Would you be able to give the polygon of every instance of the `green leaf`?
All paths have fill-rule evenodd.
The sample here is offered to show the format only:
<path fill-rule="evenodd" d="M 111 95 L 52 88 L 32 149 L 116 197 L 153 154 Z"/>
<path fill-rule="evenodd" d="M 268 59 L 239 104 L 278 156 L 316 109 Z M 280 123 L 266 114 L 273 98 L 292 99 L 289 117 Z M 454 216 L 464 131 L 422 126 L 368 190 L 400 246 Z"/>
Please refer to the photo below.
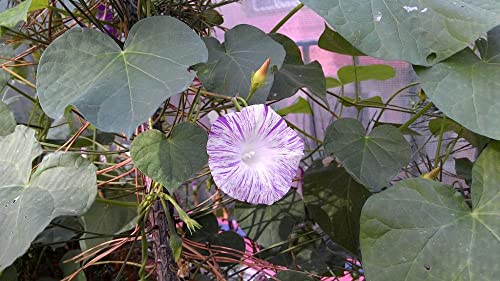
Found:
<path fill-rule="evenodd" d="M 365 187 L 354 180 L 342 167 L 337 167 L 336 162 L 323 164 L 321 161 L 316 161 L 306 172 L 304 176 L 303 193 L 308 212 L 311 217 L 331 239 L 355 255 L 358 255 L 359 249 L 359 225 L 361 210 L 366 200 L 371 194 Z"/>
<path fill-rule="evenodd" d="M 364 109 L 362 108 L 374 106 L 379 107 L 384 105 L 384 103 L 381 97 L 379 96 L 374 96 L 365 99 L 361 98 L 361 99 L 357 101 L 354 99 L 347 97 L 343 97 L 342 99 L 338 99 L 338 101 L 342 104 L 347 107 L 350 107 L 355 106 L 358 111 Z"/>
<path fill-rule="evenodd" d="M 57 39 L 45 50 L 38 66 L 37 89 L 41 105 L 47 115 L 55 119 L 62 117 L 67 106 L 73 105 L 96 127 L 103 131 L 120 133 L 125 132 L 129 137 L 138 125 L 146 121 L 155 111 L 164 100 L 185 90 L 192 82 L 195 74 L 187 70 L 191 65 L 206 61 L 207 51 L 201 39 L 184 23 L 174 18 L 166 16 L 159 16 L 141 20 L 131 28 L 123 51 L 108 35 L 89 29 L 73 28 Z"/>
<path fill-rule="evenodd" d="M 329 51 L 341 54 L 353 56 L 364 56 L 364 54 L 353 46 L 338 33 L 325 25 L 325 28 L 319 39 L 318 46 L 323 49 Z"/>
<path fill-rule="evenodd" d="M 206 154 L 207 134 L 203 129 L 198 126 L 191 123 L 180 123 L 174 127 L 168 139 L 162 132 L 155 130 L 147 131 L 137 136 L 132 143 L 131 148 L 131 156 L 135 166 L 145 174 L 161 184 L 171 192 L 176 190 L 178 186 L 190 178 L 193 174 L 201 169 L 208 161 L 208 155 Z"/>
<path fill-rule="evenodd" d="M 334 88 L 342 86 L 342 84 L 338 79 L 331 77 L 327 77 L 326 80 L 326 89 Z"/>
<path fill-rule="evenodd" d="M 1 27 L 11 28 L 15 27 L 19 22 L 27 20 L 27 16 L 29 12 L 44 8 L 48 6 L 48 0 L 27 0 L 12 8 L 7 10 L 0 13 L 0 38 L 3 34 L 3 28 Z"/>
<path fill-rule="evenodd" d="M 471 131 L 495 139 L 500 139 L 500 128 L 497 123 L 500 118 L 500 111 L 498 107 L 500 100 L 497 90 L 500 86 L 500 72 L 499 55 L 492 51 L 480 60 L 470 49 L 466 49 L 452 57 L 430 68 L 415 67 L 418 78 L 429 99 L 445 114 Z M 488 44 L 500 44 L 500 32 L 497 27 L 488 37 Z"/>
<path fill-rule="evenodd" d="M 480 54 L 483 60 L 487 61 L 491 63 L 500 63 L 500 24 L 487 33 L 487 37 L 478 39 L 477 43 Z"/>
<path fill-rule="evenodd" d="M 15 55 L 15 51 L 12 45 L 6 45 L 0 44 L 0 64 L 4 64 L 5 63 L 9 61 L 1 58 L 13 58 Z M 3 69 L 0 69 L 0 91 L 4 88 L 11 77 L 11 74 Z M 0 37 L 1 35 L 1 27 L 0 29 Z M 0 17 L 1 19 L 1 15 L 0 13 Z"/>
<path fill-rule="evenodd" d="M 497 25 L 500 21 L 500 6 L 496 0 L 472 0 L 450 1 L 435 0 L 415 1 L 384 1 L 362 0 L 300 0 L 307 6 L 318 13 L 342 36 L 362 52 L 368 55 L 386 60 L 404 60 L 417 65 L 431 65 L 447 58 L 467 46 L 481 35 Z"/>
<path fill-rule="evenodd" d="M 456 159 L 455 160 L 455 169 L 457 176 L 463 178 L 466 183 L 470 186 L 472 182 L 472 173 L 473 163 L 467 158 L 458 158 Z"/>
<path fill-rule="evenodd" d="M 281 271 L 277 273 L 274 277 L 282 281 L 312 281 L 319 280 L 314 278 L 313 278 L 306 274 L 302 272 L 289 270 L 284 270 L 286 271 Z M 272 279 L 267 279 L 270 280 L 274 280 Z"/>
<path fill-rule="evenodd" d="M 344 118 L 336 121 L 327 128 L 325 138 L 325 151 L 332 154 L 339 159 L 345 168 L 356 180 L 364 185 L 372 191 L 375 192 L 388 185 L 389 181 L 409 162 L 411 155 L 411 149 L 409 144 L 405 139 L 400 131 L 394 127 L 385 125 L 379 126 L 374 128 L 371 133 L 367 135 L 361 123 L 354 119 L 348 118 Z"/>
<path fill-rule="evenodd" d="M 33 242 L 33 244 L 42 244 L 40 245 L 48 244 L 54 250 L 58 248 L 62 247 L 66 245 L 65 241 L 70 240 L 75 237 L 83 231 L 83 227 L 80 223 L 78 218 L 73 216 L 63 216 L 54 219 L 49 226 L 40 233 Z"/>
<path fill-rule="evenodd" d="M 336 273 L 335 277 L 343 276 L 345 264 L 346 264 L 345 253 L 340 251 L 337 249 L 332 249 L 333 243 L 326 243 L 322 241 L 317 241 L 312 244 L 310 240 L 306 240 L 307 244 L 306 248 L 297 253 L 294 251 L 295 260 L 293 265 L 298 265 L 302 270 L 313 273 L 320 276 L 332 276 Z M 358 234 L 359 232 L 359 224 L 358 226 Z M 359 216 L 358 221 L 359 223 Z"/>
<path fill-rule="evenodd" d="M 306 88 L 313 94 L 323 99 L 326 99 L 326 82 L 321 64 L 317 60 L 306 65 L 300 65 L 284 64 L 282 68 L 277 72 L 275 73 L 274 82 L 271 89 L 271 99 L 284 99 L 293 96 L 300 88 Z"/>
<path fill-rule="evenodd" d="M 308 101 L 301 97 L 299 97 L 297 101 L 293 104 L 284 108 L 282 108 L 276 111 L 279 115 L 284 116 L 290 114 L 301 114 L 299 113 L 308 114 L 312 114 L 312 110 Z"/>
<path fill-rule="evenodd" d="M 303 219 L 304 215 L 304 206 L 300 196 L 295 191 L 291 191 L 282 199 L 272 205 L 253 205 L 242 203 L 237 204 L 235 208 L 234 215 L 240 226 L 247 236 L 255 241 L 260 245 L 264 247 L 268 247 L 272 245 L 288 239 L 292 231 L 295 224 Z"/>
<path fill-rule="evenodd" d="M 136 225 L 137 219 L 137 212 L 136 208 L 125 207 L 102 203 L 96 201 L 92 206 L 81 218 L 83 224 L 84 230 L 91 233 L 86 233 L 82 236 L 83 240 L 80 240 L 80 246 L 82 250 L 86 250 L 112 239 L 112 237 L 95 238 L 87 239 L 90 237 L 94 237 L 98 234 L 106 235 L 107 236 L 116 235 L 131 229 Z M 131 195 L 114 200 L 126 202 L 135 202 L 135 195 Z"/>
<path fill-rule="evenodd" d="M 404 135 L 416 136 L 420 136 L 421 134 L 418 132 L 410 128 L 406 128 L 400 132 Z M 398 123 L 382 122 L 376 122 L 374 125 L 374 127 L 376 127 L 384 125 L 394 126 L 395 127 L 400 128 L 403 124 Z"/>
<path fill-rule="evenodd" d="M 0 273 L 0 281 L 17 281 L 18 279 L 17 277 L 18 273 L 15 266 L 13 264 L 5 269 Z"/>
<path fill-rule="evenodd" d="M 347 84 L 355 82 L 359 82 L 371 80 L 387 80 L 391 78 L 395 77 L 396 73 L 393 67 L 389 65 L 379 64 L 371 64 L 373 65 L 357 66 L 350 65 L 342 67 L 338 71 L 338 77 L 342 84 Z"/>
<path fill-rule="evenodd" d="M 182 254 L 182 240 L 177 233 L 170 233 L 169 242 L 170 247 L 172 250 L 172 251 L 174 258 L 175 261 L 178 261 Z"/>
<path fill-rule="evenodd" d="M 66 262 L 65 261 L 74 257 L 80 254 L 81 254 L 81 250 L 77 249 L 67 251 L 61 259 L 60 264 L 63 274 L 64 278 L 72 274 L 81 268 L 81 266 L 79 262 L 70 261 Z M 78 281 L 86 281 L 87 279 L 85 273 L 81 271 L 71 280 Z"/>
<path fill-rule="evenodd" d="M 305 64 L 304 63 L 302 59 L 302 54 L 299 48 L 293 40 L 286 36 L 282 34 L 278 33 L 272 33 L 267 35 L 273 39 L 273 40 L 282 45 L 285 50 L 286 54 L 283 64 L 301 65 Z"/>
<path fill-rule="evenodd" d="M 225 42 L 222 44 L 216 39 L 212 37 L 204 38 L 205 43 L 209 51 L 208 63 L 197 65 L 198 76 L 207 90 L 223 95 L 232 97 L 238 95 L 246 99 L 249 93 L 252 74 L 259 69 L 269 57 L 271 60 L 271 66 L 275 65 L 279 68 L 281 67 L 286 54 L 284 48 L 261 30 L 255 27 L 248 25 L 238 25 L 225 33 Z M 271 71 L 273 67 L 270 67 L 265 85 L 257 90 L 252 99 L 251 103 L 265 103 L 272 85 L 274 78 Z"/>
<path fill-rule="evenodd" d="M 16 125 L 16 121 L 13 114 L 7 105 L 1 101 L 0 102 L 0 137 L 5 136 L 14 132 Z"/>
<path fill-rule="evenodd" d="M 5 176 L 0 177 L 0 205 L 2 209 L 0 216 L 2 227 L 0 234 L 0 271 L 11 264 L 28 249 L 31 243 L 36 237 L 55 218 L 61 216 L 77 216 L 83 214 L 91 205 L 95 198 L 97 189 L 96 176 L 96 167 L 89 161 L 76 154 L 60 153 L 53 153 L 45 157 L 39 165 L 35 172 L 31 174 L 33 160 L 42 154 L 42 150 L 35 138 L 35 131 L 23 126 L 17 126 L 14 133 L 0 138 L 0 174 Z"/>
<path fill-rule="evenodd" d="M 413 281 L 428 280 L 462 280 L 495 281 L 500 275 L 500 269 L 497 265 L 500 255 L 500 191 L 499 187 L 500 180 L 500 143 L 496 142 L 489 145 L 480 156 L 474 165 L 472 178 L 472 211 L 460 194 L 451 187 L 438 182 L 424 179 L 411 179 L 399 182 L 392 188 L 371 197 L 366 203 L 361 215 L 361 248 L 363 256 L 363 266 L 367 280 L 374 281 L 401 280 Z M 445 252 L 447 258 L 442 258 Z"/>
<path fill-rule="evenodd" d="M 448 132 L 452 131 L 469 142 L 473 146 L 482 149 L 490 140 L 489 138 L 479 135 L 466 129 L 462 126 L 454 121 L 448 118 L 444 119 L 445 118 L 436 118 L 429 121 L 429 129 L 434 136 L 439 136 L 441 130 L 441 126 L 445 126 L 443 128 L 444 132 Z"/>

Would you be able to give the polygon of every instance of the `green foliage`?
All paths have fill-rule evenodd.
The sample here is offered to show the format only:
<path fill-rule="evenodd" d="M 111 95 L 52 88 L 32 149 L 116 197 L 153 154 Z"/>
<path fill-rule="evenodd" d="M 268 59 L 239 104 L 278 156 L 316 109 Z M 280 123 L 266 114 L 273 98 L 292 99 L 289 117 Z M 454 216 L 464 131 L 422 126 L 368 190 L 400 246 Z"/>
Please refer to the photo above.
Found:
<path fill-rule="evenodd" d="M 61 262 L 61 268 L 63 272 L 63 275 L 66 277 L 72 274 L 77 270 L 81 269 L 80 263 L 72 261 L 64 262 L 82 253 L 81 252 L 80 250 L 70 250 L 62 257 Z M 77 274 L 73 280 L 78 281 L 87 281 L 87 279 L 84 272 L 82 271 Z"/>
<path fill-rule="evenodd" d="M 0 137 L 5 136 L 13 132 L 14 132 L 16 125 L 16 121 L 13 114 L 12 113 L 7 105 L 1 101 L 0 102 Z"/>
<path fill-rule="evenodd" d="M 479 59 L 472 50 L 466 49 L 439 63 L 430 68 L 414 67 L 424 90 L 434 104 L 448 116 L 473 132 L 495 139 L 500 139 L 500 130 L 496 123 L 500 117 L 500 111 L 496 108 L 500 101 L 497 89 L 500 85 L 500 68 L 498 61 L 499 49 L 483 49 L 483 57 Z M 500 44 L 500 25 L 493 32 L 489 33 L 488 40 L 485 44 L 493 46 Z"/>
<path fill-rule="evenodd" d="M 296 114 L 301 113 L 308 114 L 312 114 L 312 110 L 310 105 L 308 101 L 301 97 L 299 97 L 297 101 L 293 104 L 284 108 L 282 108 L 276 111 L 279 115 L 284 116 L 290 114 Z"/>
<path fill-rule="evenodd" d="M 313 281 L 318 279 L 316 279 L 311 277 L 301 272 L 295 271 L 287 270 L 285 271 L 281 271 L 276 274 L 275 277 L 282 281 Z M 268 279 L 271 280 L 273 279 Z"/>
<path fill-rule="evenodd" d="M 10 58 L 14 56 L 15 54 L 14 48 L 10 45 L 0 45 L 0 64 L 3 64 L 9 61 L 1 58 Z M 11 74 L 6 71 L 7 70 L 0 69 L 0 90 L 5 86 L 10 79 L 11 78 Z M 1 28 L 0 30 L 0 37 L 1 35 Z M 1 13 L 0 16 L 1 18 Z"/>
<path fill-rule="evenodd" d="M 73 105 L 96 127 L 103 131 L 120 133 L 125 132 L 129 137 L 138 125 L 146 121 L 164 100 L 188 88 L 195 75 L 187 70 L 191 65 L 206 61 L 207 52 L 202 41 L 188 26 L 176 19 L 169 17 L 153 17 L 141 21 L 132 27 L 124 51 L 109 37 L 95 30 L 78 28 L 72 29 L 54 41 L 43 54 L 38 67 L 37 91 L 43 110 L 52 118 L 62 117 L 67 106 Z M 167 32 L 162 28 L 169 25 Z M 171 40 L 174 36 L 178 40 Z"/>
<path fill-rule="evenodd" d="M 474 165 L 472 178 L 472 209 L 452 187 L 433 181 L 422 179 L 409 179 L 398 183 L 392 188 L 370 198 L 363 209 L 361 219 L 361 247 L 363 254 L 363 262 L 367 278 L 374 281 L 383 280 L 423 280 L 431 278 L 445 280 L 477 280 L 492 281 L 498 278 L 500 271 L 495 262 L 500 258 L 500 237 L 499 213 L 500 199 L 498 185 L 500 181 L 500 143 L 496 142 L 489 145 Z M 443 252 L 448 257 L 444 259 Z"/>
<path fill-rule="evenodd" d="M 362 52 L 371 56 L 388 60 L 404 60 L 417 65 L 431 65 L 443 60 L 461 50 L 483 33 L 496 26 L 499 22 L 500 5 L 495 1 L 489 0 L 474 0 L 452 1 L 430 0 L 425 2 L 394 1 L 390 2 L 365 0 L 341 1 L 307 0 L 301 0 L 305 5 L 318 13 L 342 36 Z"/>
<path fill-rule="evenodd" d="M 331 239 L 349 251 L 354 255 L 358 255 L 359 250 L 359 225 L 361 210 L 365 202 L 371 194 L 365 187 L 357 182 L 341 167 L 337 167 L 337 163 L 324 163 L 317 161 L 305 172 L 303 189 L 304 199 L 309 215 Z M 332 161 L 325 158 L 323 161 Z"/>
<path fill-rule="evenodd" d="M 354 119 L 344 118 L 336 121 L 327 129 L 325 140 L 325 151 L 332 154 L 339 159 L 347 171 L 359 182 L 364 185 L 372 191 L 378 191 L 382 188 L 388 185 L 389 181 L 409 162 L 411 151 L 409 143 L 406 141 L 401 132 L 392 126 L 386 125 L 379 126 L 374 128 L 371 133 L 367 135 L 361 123 Z"/>
<path fill-rule="evenodd" d="M 198 75 L 204 86 L 207 90 L 230 97 L 238 95 L 244 98 L 248 96 L 250 89 L 250 85 L 252 74 L 260 68 L 267 58 L 271 58 L 271 65 L 281 68 L 286 54 L 283 47 L 262 31 L 255 27 L 248 25 L 239 25 L 224 33 L 225 42 L 221 44 L 218 40 L 212 37 L 204 38 L 204 40 L 209 52 L 208 62 L 197 66 Z M 273 83 L 274 79 L 270 68 L 265 85 L 257 90 L 252 98 L 251 103 L 262 103 L 266 101 Z"/>
<path fill-rule="evenodd" d="M 208 156 L 206 152 L 207 135 L 203 129 L 196 125 L 189 123 L 181 123 L 174 127 L 168 138 L 162 133 L 156 130 L 151 130 L 143 133 L 136 137 L 133 142 L 131 148 L 131 155 L 135 165 L 139 169 L 144 173 L 160 183 L 171 192 L 178 188 L 180 184 L 189 179 L 193 174 L 201 169 L 208 161 Z"/>
<path fill-rule="evenodd" d="M 319 39 L 318 44 L 319 47 L 325 50 L 341 54 L 355 56 L 364 56 L 364 54 L 357 49 L 350 43 L 346 40 L 337 32 L 331 29 L 325 25 L 325 28 Z"/>
<path fill-rule="evenodd" d="M 18 23 L 22 21 L 26 21 L 29 12 L 44 8 L 48 6 L 48 0 L 27 0 L 12 8 L 7 10 L 0 13 L 0 37 L 3 36 L 4 28 L 14 28 Z"/>
<path fill-rule="evenodd" d="M 462 138 L 466 140 L 473 146 L 482 149 L 490 140 L 489 138 L 479 135 L 466 129 L 462 126 L 454 121 L 448 118 L 437 118 L 429 121 L 429 129 L 433 135 L 438 136 L 441 131 L 441 127 L 443 127 L 443 132 L 454 132 Z"/>
<path fill-rule="evenodd" d="M 0 270 L 4 269 L 27 250 L 30 244 L 43 229 L 55 218 L 60 216 L 81 215 L 89 208 L 94 200 L 97 190 L 95 173 L 97 168 L 89 161 L 76 154 L 54 153 L 44 158 L 34 173 L 31 176 L 32 161 L 42 153 L 41 147 L 36 141 L 33 130 L 23 126 L 18 126 L 14 133 L 0 138 L 0 174 L 9 176 L 0 177 L 0 204 L 3 208 L 0 218 L 4 231 L 0 231 L 0 248 L 4 249 L 0 255 Z"/>
<path fill-rule="evenodd" d="M 379 64 L 372 64 L 374 65 L 359 66 L 355 66 L 351 65 L 345 66 L 339 69 L 338 74 L 338 78 L 343 85 L 355 82 L 360 82 L 370 80 L 387 80 L 391 78 L 395 77 L 396 73 L 393 67 L 389 65 Z"/>

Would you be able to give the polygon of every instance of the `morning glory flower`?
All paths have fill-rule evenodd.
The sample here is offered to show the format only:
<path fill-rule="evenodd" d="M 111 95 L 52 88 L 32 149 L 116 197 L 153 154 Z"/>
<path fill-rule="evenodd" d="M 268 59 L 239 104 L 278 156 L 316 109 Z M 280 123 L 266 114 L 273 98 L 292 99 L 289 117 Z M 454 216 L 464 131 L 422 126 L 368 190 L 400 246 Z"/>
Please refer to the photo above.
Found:
<path fill-rule="evenodd" d="M 208 162 L 215 184 L 224 192 L 235 199 L 254 204 L 271 204 L 283 197 L 289 190 L 303 154 L 304 143 L 294 130 L 288 127 L 284 119 L 266 105 L 259 104 L 243 108 L 240 112 L 230 113 L 217 119 L 211 128 L 207 144 Z"/>

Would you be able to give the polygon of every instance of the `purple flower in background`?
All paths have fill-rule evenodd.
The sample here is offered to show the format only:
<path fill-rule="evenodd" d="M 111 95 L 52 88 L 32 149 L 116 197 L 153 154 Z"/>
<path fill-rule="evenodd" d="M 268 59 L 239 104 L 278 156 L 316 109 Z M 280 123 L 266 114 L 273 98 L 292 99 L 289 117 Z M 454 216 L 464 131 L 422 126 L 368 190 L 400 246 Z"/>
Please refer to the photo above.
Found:
<path fill-rule="evenodd" d="M 111 7 L 106 6 L 106 5 L 101 4 L 98 6 L 98 10 L 96 16 L 97 19 L 108 22 L 112 22 L 114 17 Z M 116 38 L 118 38 L 120 34 L 119 33 L 113 26 L 109 25 L 105 25 L 104 28 L 112 35 Z"/>
<path fill-rule="evenodd" d="M 243 108 L 241 112 L 234 112 L 218 118 L 212 126 L 208 139 L 207 150 L 209 157 L 208 163 L 214 180 L 218 187 L 227 194 L 236 199 L 254 204 L 271 204 L 280 199 L 288 192 L 299 165 L 300 160 L 303 155 L 304 144 L 295 131 L 288 127 L 284 119 L 267 106 L 260 104 Z"/>

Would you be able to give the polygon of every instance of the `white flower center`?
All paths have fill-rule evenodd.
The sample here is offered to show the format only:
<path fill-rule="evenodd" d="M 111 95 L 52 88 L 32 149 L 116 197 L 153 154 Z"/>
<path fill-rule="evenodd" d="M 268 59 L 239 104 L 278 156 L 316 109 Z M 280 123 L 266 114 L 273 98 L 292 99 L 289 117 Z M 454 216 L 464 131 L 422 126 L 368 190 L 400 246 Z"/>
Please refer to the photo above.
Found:
<path fill-rule="evenodd" d="M 253 161 L 251 160 L 255 160 L 255 151 L 248 151 L 250 152 L 246 152 L 242 153 L 241 157 L 242 161 L 243 161 L 247 164 L 251 164 Z"/>

